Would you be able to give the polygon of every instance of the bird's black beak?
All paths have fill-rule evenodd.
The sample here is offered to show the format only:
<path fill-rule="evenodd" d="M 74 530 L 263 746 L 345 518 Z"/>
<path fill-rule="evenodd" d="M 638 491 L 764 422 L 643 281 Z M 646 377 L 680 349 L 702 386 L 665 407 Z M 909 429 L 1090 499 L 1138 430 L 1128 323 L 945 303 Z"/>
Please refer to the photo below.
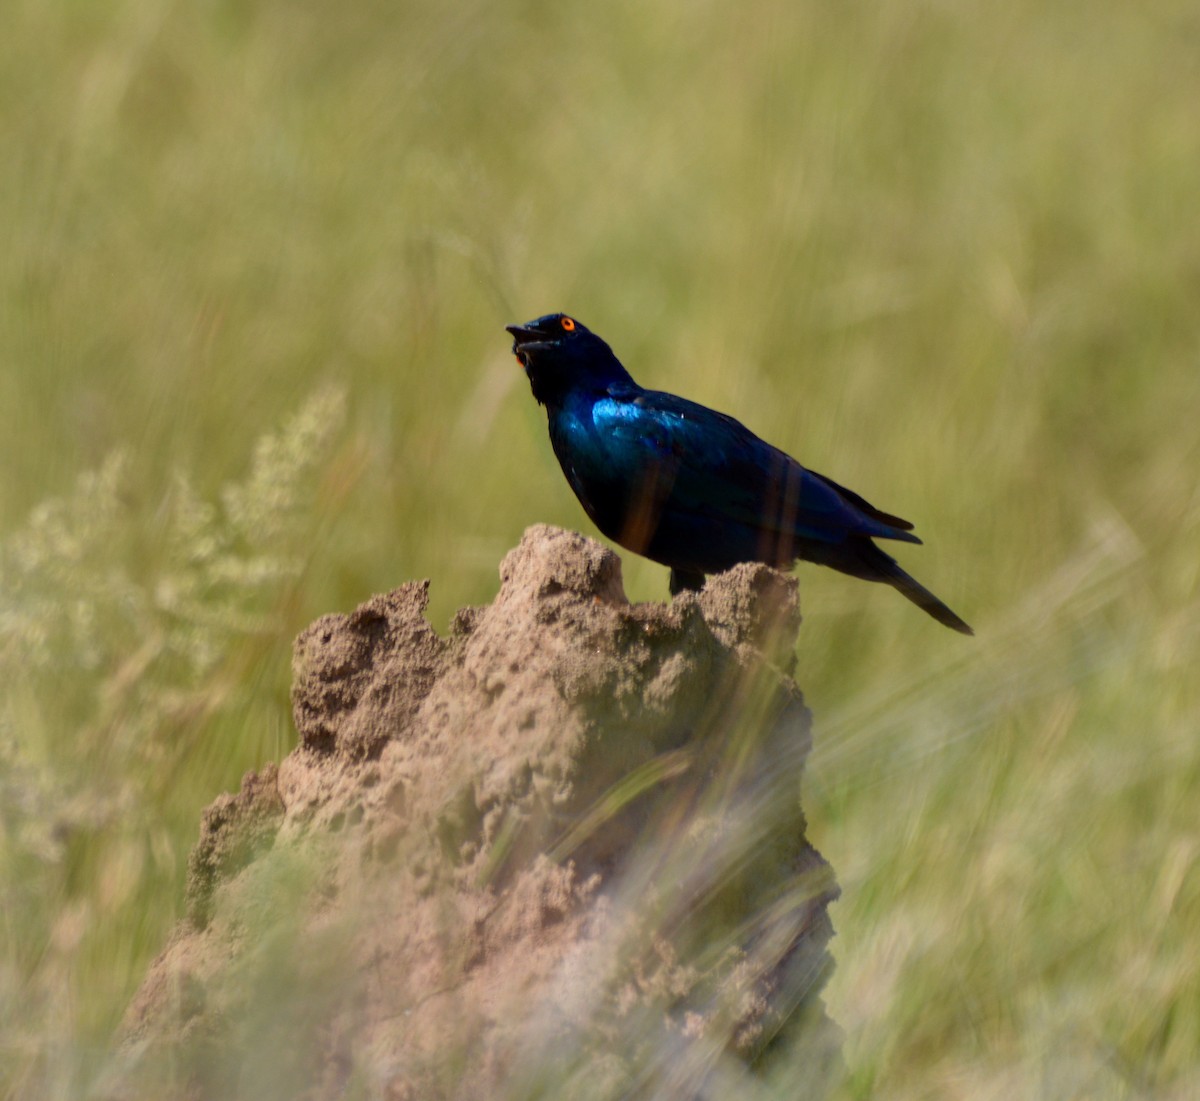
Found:
<path fill-rule="evenodd" d="M 512 351 L 523 366 L 527 365 L 527 352 L 544 345 L 547 334 L 532 324 L 525 325 L 507 325 L 505 330 L 513 336 Z"/>
<path fill-rule="evenodd" d="M 513 336 L 515 347 L 525 343 L 537 342 L 546 335 L 533 325 L 508 325 L 505 330 Z"/>

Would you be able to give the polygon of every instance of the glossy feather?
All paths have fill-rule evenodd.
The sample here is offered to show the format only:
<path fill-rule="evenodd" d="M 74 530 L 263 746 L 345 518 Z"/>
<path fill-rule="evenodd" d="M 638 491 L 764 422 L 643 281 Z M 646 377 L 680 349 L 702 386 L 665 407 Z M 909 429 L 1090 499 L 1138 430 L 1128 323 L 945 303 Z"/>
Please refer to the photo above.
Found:
<path fill-rule="evenodd" d="M 969 626 L 873 543 L 874 538 L 919 543 L 910 522 L 875 507 L 859 495 L 806 468 L 731 417 L 680 397 L 639 387 L 603 341 L 575 320 L 555 313 L 509 329 L 536 398 L 547 408 L 551 443 L 571 487 L 600 531 L 621 545 L 672 568 L 672 592 L 701 586 L 704 576 L 746 561 L 760 561 L 786 569 L 799 558 L 825 565 L 857 577 L 890 584 L 940 622 L 963 633 L 972 633 Z"/>

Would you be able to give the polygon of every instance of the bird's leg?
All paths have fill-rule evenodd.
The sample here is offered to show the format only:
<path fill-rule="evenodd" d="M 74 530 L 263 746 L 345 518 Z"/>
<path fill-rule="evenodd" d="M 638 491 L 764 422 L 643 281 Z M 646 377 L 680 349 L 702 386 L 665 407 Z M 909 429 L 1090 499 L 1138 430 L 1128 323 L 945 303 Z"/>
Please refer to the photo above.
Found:
<path fill-rule="evenodd" d="M 698 591 L 703 587 L 705 580 L 705 574 L 699 571 L 671 568 L 669 586 L 672 597 L 679 595 L 682 591 Z"/>

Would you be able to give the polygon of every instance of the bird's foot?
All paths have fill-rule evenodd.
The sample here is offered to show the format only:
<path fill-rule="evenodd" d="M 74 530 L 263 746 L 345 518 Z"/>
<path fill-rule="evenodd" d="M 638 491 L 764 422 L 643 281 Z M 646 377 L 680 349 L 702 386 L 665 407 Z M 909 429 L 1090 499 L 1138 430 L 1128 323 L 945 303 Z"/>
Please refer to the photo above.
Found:
<path fill-rule="evenodd" d="M 699 571 L 689 570 L 683 570 L 671 568 L 669 586 L 672 597 L 678 596 L 682 591 L 698 591 L 703 587 L 705 580 L 705 574 Z"/>

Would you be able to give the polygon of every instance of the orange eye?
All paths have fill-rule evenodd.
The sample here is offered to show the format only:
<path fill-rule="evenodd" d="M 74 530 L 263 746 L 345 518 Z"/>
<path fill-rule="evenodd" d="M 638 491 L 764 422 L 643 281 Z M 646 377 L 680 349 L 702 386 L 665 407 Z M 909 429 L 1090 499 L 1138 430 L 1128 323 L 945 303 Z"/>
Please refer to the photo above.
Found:
<path fill-rule="evenodd" d="M 561 320 L 561 326 L 564 330 L 569 332 L 574 330 L 576 326 L 574 320 L 569 317 L 563 317 Z"/>

